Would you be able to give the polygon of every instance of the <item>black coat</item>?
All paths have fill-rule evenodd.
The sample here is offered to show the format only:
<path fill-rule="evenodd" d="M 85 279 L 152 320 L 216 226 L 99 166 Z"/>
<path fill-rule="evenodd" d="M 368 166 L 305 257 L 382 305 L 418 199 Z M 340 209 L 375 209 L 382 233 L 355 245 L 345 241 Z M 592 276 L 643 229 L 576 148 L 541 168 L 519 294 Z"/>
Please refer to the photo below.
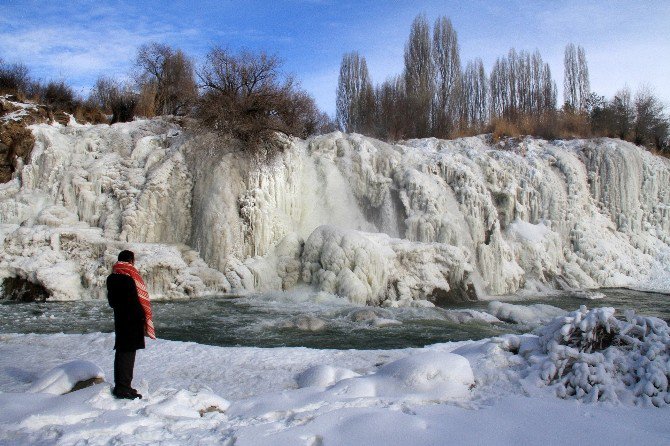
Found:
<path fill-rule="evenodd" d="M 107 295 L 109 304 L 114 310 L 114 316 L 116 339 L 114 349 L 121 351 L 132 351 L 145 348 L 144 336 L 145 326 L 145 315 L 142 307 L 140 303 L 136 287 L 133 279 L 129 276 L 121 274 L 110 274 L 107 279 Z"/>

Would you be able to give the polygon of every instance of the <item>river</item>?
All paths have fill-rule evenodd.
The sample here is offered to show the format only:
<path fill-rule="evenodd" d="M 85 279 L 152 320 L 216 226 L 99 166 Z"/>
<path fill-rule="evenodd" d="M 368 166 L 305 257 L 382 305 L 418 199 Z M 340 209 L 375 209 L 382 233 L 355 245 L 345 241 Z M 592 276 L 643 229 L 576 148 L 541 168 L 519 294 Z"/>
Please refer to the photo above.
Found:
<path fill-rule="evenodd" d="M 507 333 L 529 332 L 535 327 L 508 322 L 490 323 L 481 318 L 488 307 L 489 301 L 470 302 L 448 307 L 422 308 L 375 308 L 352 305 L 343 299 L 321 293 L 306 292 L 257 294 L 243 297 L 214 297 L 177 301 L 156 301 L 152 303 L 156 328 L 159 337 L 172 340 L 189 341 L 220 346 L 297 347 L 352 349 L 385 349 L 422 346 L 442 342 L 484 338 Z M 84 333 L 113 331 L 113 314 L 105 301 L 18 303 L 0 300 L 0 333 Z M 496 300 L 519 305 L 547 304 L 570 311 L 578 309 L 581 304 L 590 307 L 611 306 L 617 308 L 619 317 L 627 310 L 633 310 L 639 314 L 659 317 L 670 322 L 670 295 L 641 292 L 624 289 L 603 289 L 601 299 L 584 299 L 584 294 L 559 293 L 537 296 L 498 296 Z M 463 317 L 465 310 L 476 310 L 465 314 L 474 314 L 477 318 Z"/>

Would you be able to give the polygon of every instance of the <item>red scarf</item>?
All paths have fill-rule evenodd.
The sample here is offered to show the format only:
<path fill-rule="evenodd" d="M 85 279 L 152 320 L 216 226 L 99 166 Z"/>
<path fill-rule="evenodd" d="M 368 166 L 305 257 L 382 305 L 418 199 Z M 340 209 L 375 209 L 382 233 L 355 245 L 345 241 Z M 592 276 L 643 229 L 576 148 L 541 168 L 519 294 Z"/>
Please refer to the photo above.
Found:
<path fill-rule="evenodd" d="M 131 264 L 127 262 L 122 262 L 120 261 L 113 265 L 113 273 L 126 275 L 131 277 L 134 281 L 139 299 L 141 305 L 145 314 L 145 334 L 152 339 L 156 339 L 152 318 L 152 313 L 149 295 L 144 282 L 136 268 Z"/>

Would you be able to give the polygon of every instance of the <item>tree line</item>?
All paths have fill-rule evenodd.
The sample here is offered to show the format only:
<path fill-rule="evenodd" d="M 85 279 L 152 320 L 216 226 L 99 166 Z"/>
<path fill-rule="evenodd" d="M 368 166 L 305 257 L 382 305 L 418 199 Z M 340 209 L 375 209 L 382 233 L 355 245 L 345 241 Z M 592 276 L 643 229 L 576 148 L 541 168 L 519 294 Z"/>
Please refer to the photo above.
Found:
<path fill-rule="evenodd" d="M 283 72 L 281 59 L 263 52 L 254 53 L 247 51 L 233 52 L 217 46 L 212 48 L 199 66 L 181 50 L 165 44 L 153 42 L 143 45 L 138 48 L 129 80 L 122 81 L 108 76 L 99 76 L 86 99 L 79 96 L 63 81 L 40 82 L 32 78 L 26 66 L 20 63 L 7 63 L 0 59 L 0 94 L 12 94 L 23 100 L 30 99 L 46 105 L 52 109 L 73 114 L 78 120 L 98 123 L 105 122 L 111 123 L 132 121 L 136 116 L 149 117 L 168 115 L 191 118 L 198 126 L 240 139 L 253 148 L 265 142 L 273 142 L 276 131 L 303 138 L 313 134 L 334 130 L 334 125 L 328 115 L 319 110 L 313 98 L 299 86 L 293 77 Z"/>
<path fill-rule="evenodd" d="M 621 138 L 652 149 L 669 152 L 669 122 L 661 102 L 649 87 L 642 87 L 634 95 L 626 87 L 609 100 L 591 91 L 587 61 L 584 49 L 571 43 L 566 46 L 564 55 L 563 104 L 559 106 L 557 86 L 548 63 L 544 62 L 539 51 L 529 52 L 512 49 L 505 55 L 498 58 L 488 75 L 479 57 L 462 65 L 457 34 L 448 18 L 440 17 L 430 26 L 424 15 L 414 18 L 405 48 L 403 72 L 376 85 L 372 81 L 365 58 L 357 50 L 342 56 L 336 94 L 336 124 L 343 131 L 360 133 L 388 140 L 430 137 L 449 138 L 490 132 L 495 137 L 532 135 L 551 139 L 581 137 L 605 136 Z"/>

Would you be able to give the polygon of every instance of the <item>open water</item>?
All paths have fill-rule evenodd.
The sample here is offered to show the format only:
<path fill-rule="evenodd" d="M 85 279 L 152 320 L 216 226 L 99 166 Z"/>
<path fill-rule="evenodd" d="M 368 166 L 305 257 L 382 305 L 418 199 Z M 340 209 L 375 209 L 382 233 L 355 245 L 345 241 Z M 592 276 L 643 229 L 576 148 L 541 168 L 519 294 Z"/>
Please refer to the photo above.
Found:
<path fill-rule="evenodd" d="M 315 348 L 362 349 L 384 349 L 422 346 L 440 342 L 485 338 L 505 333 L 520 333 L 532 331 L 535 326 L 524 326 L 508 322 L 494 323 L 477 320 L 458 323 L 454 319 L 454 311 L 468 309 L 486 312 L 489 301 L 464 303 L 446 308 L 376 308 L 356 306 L 334 296 L 307 292 L 297 293 L 281 293 L 277 292 L 240 297 L 215 297 L 178 301 L 156 301 L 152 303 L 156 328 L 159 338 L 223 346 L 255 346 L 259 347 L 300 346 Z M 16 303 L 0 300 L 0 333 L 81 333 L 113 331 L 113 314 L 106 301 Z M 585 304 L 588 308 L 606 306 L 616 307 L 620 316 L 626 310 L 633 310 L 639 314 L 659 317 L 670 322 L 670 295 L 620 289 L 598 290 L 605 296 L 600 299 L 589 300 L 579 295 L 563 293 L 533 297 L 506 296 L 496 299 L 518 305 L 547 304 L 571 311 Z"/>

